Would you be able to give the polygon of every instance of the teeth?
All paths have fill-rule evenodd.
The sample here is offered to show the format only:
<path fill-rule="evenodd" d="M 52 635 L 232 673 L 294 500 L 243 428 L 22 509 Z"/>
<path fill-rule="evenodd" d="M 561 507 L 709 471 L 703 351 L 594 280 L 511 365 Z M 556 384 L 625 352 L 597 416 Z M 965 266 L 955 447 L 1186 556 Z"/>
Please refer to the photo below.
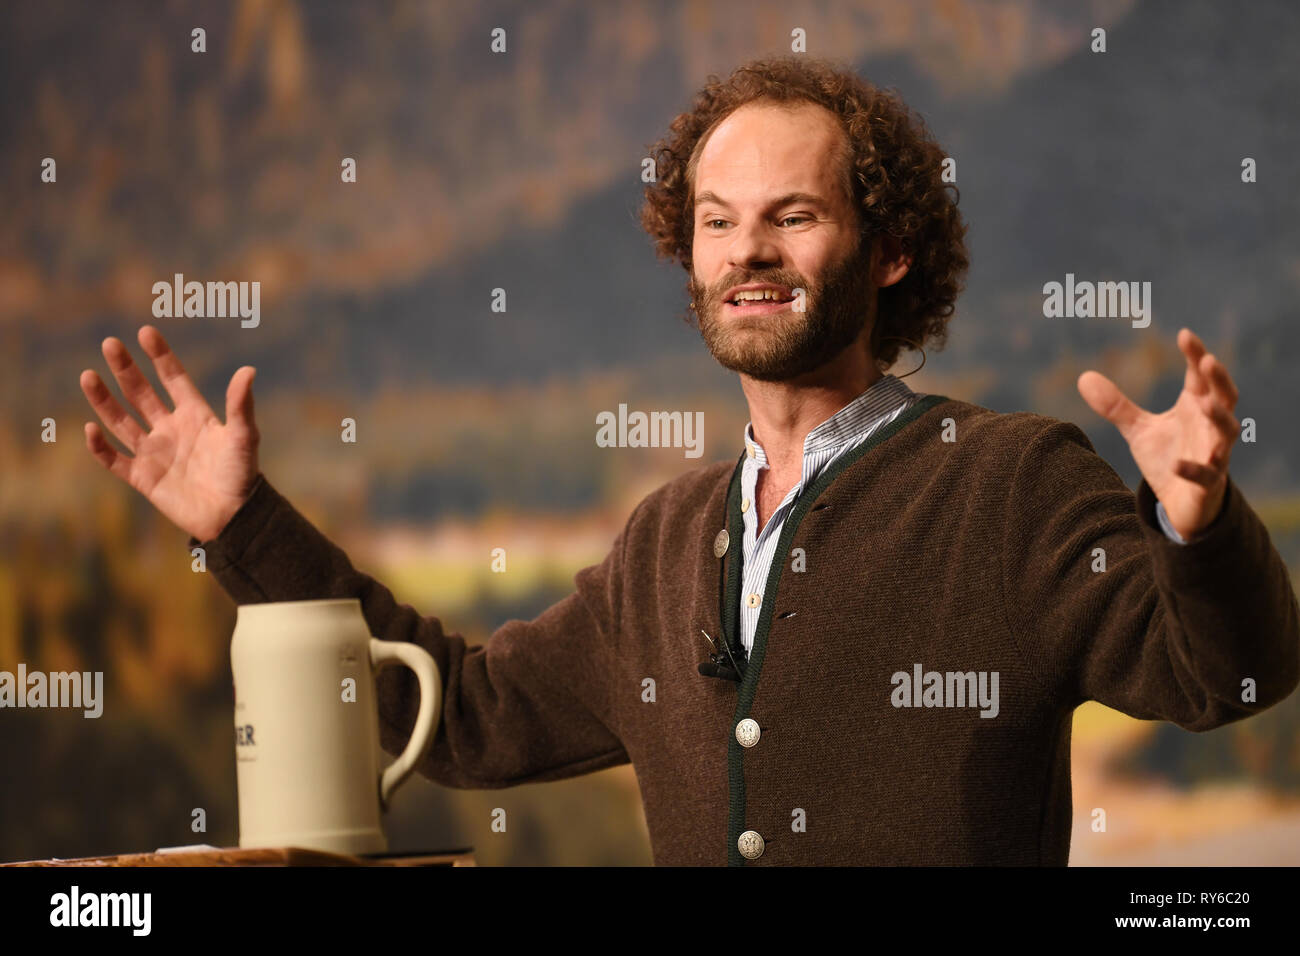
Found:
<path fill-rule="evenodd" d="M 733 297 L 733 301 L 783 301 L 786 297 L 777 290 L 767 289 L 761 290 L 747 290 L 739 292 Z"/>

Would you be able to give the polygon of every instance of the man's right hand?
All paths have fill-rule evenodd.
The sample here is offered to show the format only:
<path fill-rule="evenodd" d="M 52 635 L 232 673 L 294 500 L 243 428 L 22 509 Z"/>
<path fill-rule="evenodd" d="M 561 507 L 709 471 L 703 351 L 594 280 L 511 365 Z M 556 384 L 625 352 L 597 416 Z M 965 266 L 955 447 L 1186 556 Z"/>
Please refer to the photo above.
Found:
<path fill-rule="evenodd" d="M 87 369 L 80 375 L 80 387 L 108 430 L 131 454 L 130 458 L 111 447 L 97 423 L 85 424 L 87 448 L 102 465 L 146 497 L 158 510 L 181 529 L 203 542 L 216 537 L 247 499 L 258 476 L 257 449 L 260 437 L 254 423 L 252 385 L 256 370 L 248 365 L 237 369 L 227 388 L 225 425 L 217 417 L 156 328 L 145 325 L 137 336 L 176 408 L 169 410 L 133 361 L 123 343 L 112 336 L 103 341 L 102 352 L 126 400 L 147 426 L 147 431 L 123 409 L 94 370 Z"/>

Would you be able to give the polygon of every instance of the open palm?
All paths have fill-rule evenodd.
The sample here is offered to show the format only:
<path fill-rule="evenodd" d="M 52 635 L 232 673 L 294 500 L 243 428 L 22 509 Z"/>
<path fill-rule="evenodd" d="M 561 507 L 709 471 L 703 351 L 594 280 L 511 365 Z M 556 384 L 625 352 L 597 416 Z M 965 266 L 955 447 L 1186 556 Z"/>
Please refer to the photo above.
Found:
<path fill-rule="evenodd" d="M 1077 388 L 1093 410 L 1116 425 L 1127 442 L 1141 472 L 1165 510 L 1174 529 L 1186 539 L 1210 524 L 1219 513 L 1226 489 L 1229 457 L 1241 427 L 1233 414 L 1239 393 L 1224 365 L 1211 355 L 1197 336 L 1186 328 L 1179 331 L 1178 344 L 1188 360 L 1183 389 L 1173 407 L 1159 414 L 1143 410 L 1124 395 L 1108 378 L 1093 370 L 1081 374 Z"/>
<path fill-rule="evenodd" d="M 256 370 L 248 365 L 237 370 L 227 388 L 225 425 L 219 420 L 155 327 L 143 326 L 138 335 L 140 345 L 151 359 L 159 379 L 174 403 L 174 410 L 168 409 L 118 339 L 110 337 L 103 342 L 102 352 L 127 402 L 145 423 L 145 428 L 125 411 L 93 369 L 82 371 L 80 386 L 106 428 L 131 454 L 126 456 L 109 444 L 101 428 L 92 421 L 85 426 L 87 446 L 98 462 L 139 492 L 178 527 L 204 542 L 216 536 L 246 499 L 258 475 L 257 452 L 259 437 L 253 418 L 252 383 Z"/>

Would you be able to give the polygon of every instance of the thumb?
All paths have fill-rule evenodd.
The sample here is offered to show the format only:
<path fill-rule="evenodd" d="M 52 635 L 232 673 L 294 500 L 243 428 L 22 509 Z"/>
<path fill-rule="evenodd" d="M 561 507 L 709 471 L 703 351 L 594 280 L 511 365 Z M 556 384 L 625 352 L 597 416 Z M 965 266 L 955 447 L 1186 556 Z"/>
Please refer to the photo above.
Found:
<path fill-rule="evenodd" d="M 1090 370 L 1083 373 L 1077 381 L 1077 387 L 1082 397 L 1095 412 L 1115 425 L 1126 438 L 1129 430 L 1139 419 L 1143 413 L 1141 408 L 1124 395 L 1120 389 L 1107 377 L 1095 371 Z"/>
<path fill-rule="evenodd" d="M 243 366 L 236 371 L 228 386 L 226 398 L 226 425 L 255 434 L 256 430 L 254 422 L 254 403 L 252 391 L 252 384 L 257 370 L 251 366 Z"/>

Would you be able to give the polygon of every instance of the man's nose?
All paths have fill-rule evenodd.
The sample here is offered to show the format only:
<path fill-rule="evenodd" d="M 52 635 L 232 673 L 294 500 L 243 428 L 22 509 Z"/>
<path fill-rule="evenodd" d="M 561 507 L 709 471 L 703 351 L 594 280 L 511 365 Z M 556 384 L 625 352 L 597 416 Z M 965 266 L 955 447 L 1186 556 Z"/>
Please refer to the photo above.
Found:
<path fill-rule="evenodd" d="M 765 223 L 758 222 L 737 226 L 727 250 L 727 261 L 729 266 L 736 269 L 752 270 L 779 265 L 781 258 L 780 249 L 770 228 Z"/>

